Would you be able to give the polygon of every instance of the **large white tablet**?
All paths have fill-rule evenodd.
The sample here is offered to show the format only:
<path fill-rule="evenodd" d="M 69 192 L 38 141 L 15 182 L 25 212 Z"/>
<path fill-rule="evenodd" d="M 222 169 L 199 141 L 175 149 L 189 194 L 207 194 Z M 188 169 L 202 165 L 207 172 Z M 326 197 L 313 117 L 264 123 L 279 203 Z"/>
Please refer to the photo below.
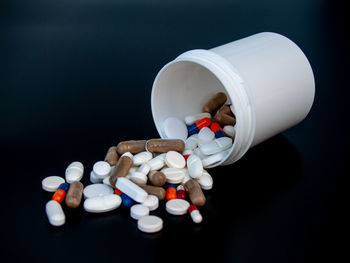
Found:
<path fill-rule="evenodd" d="M 150 216 L 145 216 L 138 220 L 138 224 L 137 222 L 138 228 L 139 230 L 146 233 L 154 233 L 160 231 L 163 227 L 163 220 L 159 217 L 152 215 L 148 215 Z"/>
<path fill-rule="evenodd" d="M 113 189 L 112 187 L 105 184 L 97 183 L 99 184 L 93 184 L 89 185 L 84 188 L 83 193 L 85 199 L 94 197 L 98 196 L 102 196 L 106 195 L 113 194 Z"/>
<path fill-rule="evenodd" d="M 98 196 L 86 199 L 84 202 L 84 207 L 85 211 L 93 213 L 101 213 L 110 211 L 115 209 L 119 207 L 122 201 L 119 195 L 111 194 L 110 195 Z"/>
<path fill-rule="evenodd" d="M 42 181 L 42 188 L 46 191 L 51 192 L 55 192 L 58 188 L 60 184 L 65 183 L 65 181 L 62 177 L 56 176 L 51 176 L 44 178 Z"/>
<path fill-rule="evenodd" d="M 137 202 L 141 203 L 145 201 L 148 195 L 147 192 L 137 185 L 128 179 L 126 178 L 121 178 L 123 177 L 117 179 L 116 188 L 117 188 L 124 193 Z"/>

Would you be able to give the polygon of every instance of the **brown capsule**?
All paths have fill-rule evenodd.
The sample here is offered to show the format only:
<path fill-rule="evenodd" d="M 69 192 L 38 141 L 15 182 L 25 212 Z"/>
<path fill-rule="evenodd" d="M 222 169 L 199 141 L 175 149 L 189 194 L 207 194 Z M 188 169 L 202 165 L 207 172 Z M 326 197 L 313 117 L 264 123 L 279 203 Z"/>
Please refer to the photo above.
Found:
<path fill-rule="evenodd" d="M 76 208 L 80 205 L 83 191 L 83 185 L 82 183 L 78 181 L 75 181 L 70 184 L 69 189 L 66 196 L 65 202 L 68 208 Z"/>
<path fill-rule="evenodd" d="M 204 206 L 206 199 L 201 188 L 199 184 L 196 180 L 192 179 L 190 179 L 185 183 L 184 187 L 187 192 L 192 203 L 197 206 Z"/>
<path fill-rule="evenodd" d="M 109 148 L 105 157 L 104 161 L 108 162 L 111 166 L 117 165 L 116 164 L 119 158 L 117 151 L 117 147 L 115 146 L 113 146 Z"/>
<path fill-rule="evenodd" d="M 127 152 L 129 152 L 133 154 L 136 154 L 145 151 L 146 140 L 132 140 L 128 141 L 120 142 L 117 146 L 117 153 L 121 155 Z"/>
<path fill-rule="evenodd" d="M 148 179 L 153 186 L 163 186 L 166 182 L 166 177 L 163 172 L 157 171 L 151 171 L 148 175 Z"/>
<path fill-rule="evenodd" d="M 203 112 L 208 112 L 212 114 L 212 117 L 218 109 L 226 102 L 227 98 L 226 94 L 222 92 L 219 92 L 215 94 L 215 96 L 210 99 L 203 107 Z"/>
<path fill-rule="evenodd" d="M 217 112 L 216 114 L 226 114 L 230 116 L 234 117 L 234 115 L 232 111 L 231 110 L 230 106 L 226 105 L 223 105 Z"/>
<path fill-rule="evenodd" d="M 214 117 L 214 120 L 220 124 L 222 126 L 230 125 L 234 126 L 236 123 L 236 119 L 233 117 L 227 114 L 224 114 L 217 112 Z"/>
<path fill-rule="evenodd" d="M 181 153 L 184 151 L 185 145 L 184 141 L 179 139 L 151 139 L 147 141 L 146 145 L 147 149 L 149 152 L 158 153 L 166 153 L 169 151 L 176 151 Z"/>
<path fill-rule="evenodd" d="M 147 185 L 137 184 L 149 194 L 157 196 L 159 200 L 163 200 L 165 198 L 166 194 L 166 192 L 164 188 L 156 186 Z"/>
<path fill-rule="evenodd" d="M 114 187 L 119 176 L 120 177 L 125 177 L 128 173 L 130 169 L 133 164 L 133 161 L 131 157 L 127 155 L 122 155 L 124 156 L 121 156 L 116 165 L 109 179 L 110 184 Z"/>

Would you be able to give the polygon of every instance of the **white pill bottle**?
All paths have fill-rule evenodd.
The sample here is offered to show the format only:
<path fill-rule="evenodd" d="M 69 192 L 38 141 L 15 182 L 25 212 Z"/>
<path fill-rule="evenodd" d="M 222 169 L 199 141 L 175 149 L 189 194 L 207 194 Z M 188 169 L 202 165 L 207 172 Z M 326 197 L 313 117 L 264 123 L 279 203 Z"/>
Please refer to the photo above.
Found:
<path fill-rule="evenodd" d="M 304 119 L 309 112 L 313 103 L 315 91 L 315 82 L 311 66 L 305 55 L 297 45 L 289 39 L 277 33 L 263 32 L 207 50 L 192 50 L 182 54 L 164 66 L 157 75 L 153 84 L 151 99 L 151 105 L 154 122 L 161 137 L 165 138 L 161 126 L 164 119 L 171 116 L 183 119 L 187 115 L 201 113 L 203 105 L 217 92 L 224 92 L 228 95 L 228 99 L 236 118 L 236 134 L 233 145 L 225 159 L 211 166 L 226 165 L 234 163 L 244 155 L 248 149 L 281 132 L 295 125 Z"/>

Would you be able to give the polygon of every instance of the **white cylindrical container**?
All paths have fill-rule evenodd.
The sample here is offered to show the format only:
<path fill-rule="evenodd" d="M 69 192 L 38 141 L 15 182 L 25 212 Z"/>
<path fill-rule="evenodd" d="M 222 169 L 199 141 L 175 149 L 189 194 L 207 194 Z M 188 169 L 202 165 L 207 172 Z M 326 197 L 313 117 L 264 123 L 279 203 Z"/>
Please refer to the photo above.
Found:
<path fill-rule="evenodd" d="M 161 126 L 164 119 L 171 116 L 183 119 L 187 115 L 201 113 L 203 105 L 217 92 L 225 92 L 228 96 L 231 108 L 236 117 L 236 133 L 233 145 L 225 159 L 211 167 L 231 164 L 238 160 L 253 146 L 295 125 L 304 119 L 310 110 L 314 99 L 315 85 L 312 69 L 305 55 L 295 43 L 280 34 L 264 32 L 208 50 L 192 50 L 182 54 L 162 68 L 156 77 L 152 87 L 151 103 L 153 118 L 157 129 L 161 137 L 165 138 Z"/>

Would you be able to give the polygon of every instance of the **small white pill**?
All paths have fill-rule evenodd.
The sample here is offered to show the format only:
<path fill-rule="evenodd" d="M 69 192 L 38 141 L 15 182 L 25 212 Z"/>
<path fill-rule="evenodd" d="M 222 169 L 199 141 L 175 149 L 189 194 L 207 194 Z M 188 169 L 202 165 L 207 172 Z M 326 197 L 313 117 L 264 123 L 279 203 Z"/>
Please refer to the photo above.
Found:
<path fill-rule="evenodd" d="M 185 150 L 192 150 L 196 148 L 198 144 L 198 134 L 194 134 L 192 135 L 185 140 Z"/>
<path fill-rule="evenodd" d="M 165 136 L 169 139 L 180 139 L 184 141 L 185 141 L 188 135 L 188 132 L 186 124 L 181 120 L 177 118 L 173 117 L 167 117 L 169 118 L 165 119 L 162 125 L 162 129 Z"/>
<path fill-rule="evenodd" d="M 217 153 L 209 156 L 203 159 L 202 158 L 203 167 L 205 167 L 205 168 L 209 166 L 219 162 L 221 161 L 227 156 L 228 152 L 229 151 L 224 151 Z"/>
<path fill-rule="evenodd" d="M 83 206 L 85 211 L 93 213 L 101 213 L 111 211 L 119 207 L 122 201 L 119 195 L 111 194 L 110 195 L 98 196 L 86 199 Z"/>
<path fill-rule="evenodd" d="M 138 229 L 143 232 L 148 233 L 154 233 L 160 231 L 163 227 L 163 220 L 159 217 L 152 215 L 148 215 L 150 216 L 145 216 L 139 219 L 137 223 Z"/>
<path fill-rule="evenodd" d="M 118 178 L 116 185 L 116 189 L 117 188 L 122 192 L 124 193 L 137 202 L 142 203 L 145 201 L 148 195 L 147 192 L 137 185 L 128 179 L 126 178 L 120 177 L 122 178 Z"/>
<path fill-rule="evenodd" d="M 99 161 L 95 163 L 93 167 L 93 171 L 96 177 L 102 179 L 108 176 L 111 170 L 111 166 L 107 162 L 103 161 Z"/>
<path fill-rule="evenodd" d="M 166 211 L 171 214 L 174 215 L 182 215 L 186 214 L 188 209 L 190 205 L 188 201 L 181 199 L 173 199 L 166 202 Z"/>
<path fill-rule="evenodd" d="M 54 192 L 58 189 L 59 185 L 65 182 L 65 181 L 62 177 L 56 176 L 51 176 L 44 178 L 42 181 L 42 186 L 43 190 L 50 192 Z"/>
<path fill-rule="evenodd" d="M 167 154 L 163 154 L 159 155 L 154 158 L 147 163 L 150 167 L 150 169 L 151 171 L 158 170 L 164 167 L 165 163 L 165 155 Z"/>
<path fill-rule="evenodd" d="M 148 177 L 143 173 L 136 171 L 137 172 L 133 172 L 130 176 L 130 180 L 134 182 L 134 183 L 141 184 L 146 184 L 147 182 Z"/>
<path fill-rule="evenodd" d="M 212 141 L 215 137 L 215 133 L 212 131 L 207 127 L 204 127 L 199 131 L 198 136 L 198 145 L 200 146 Z"/>
<path fill-rule="evenodd" d="M 201 146 L 200 149 L 201 152 L 206 155 L 210 155 L 229 149 L 232 145 L 232 139 L 228 137 L 222 137 L 214 140 Z"/>
<path fill-rule="evenodd" d="M 171 168 L 176 168 L 180 169 L 185 167 L 186 163 L 186 162 L 183 156 L 179 153 L 175 151 L 170 151 L 166 153 L 165 161 L 166 165 Z"/>
<path fill-rule="evenodd" d="M 83 191 L 84 198 L 86 199 L 98 196 L 102 196 L 106 195 L 113 194 L 113 188 L 105 184 L 97 183 L 99 184 L 92 184 L 85 187 Z"/>
<path fill-rule="evenodd" d="M 203 173 L 203 167 L 201 159 L 197 156 L 195 155 L 190 155 L 187 160 L 187 166 L 189 173 L 189 175 L 193 178 L 199 178 Z"/>
<path fill-rule="evenodd" d="M 67 183 L 71 183 L 74 181 L 80 181 L 82 177 L 84 172 L 84 168 L 82 163 L 80 162 L 72 162 L 67 168 L 65 172 L 65 176 Z"/>
<path fill-rule="evenodd" d="M 104 180 L 102 179 L 97 177 L 93 171 L 91 171 L 90 174 L 90 182 L 94 184 L 100 183 Z"/>
<path fill-rule="evenodd" d="M 148 207 L 150 211 L 152 211 L 156 210 L 159 206 L 159 201 L 158 197 L 157 197 L 154 195 L 149 194 L 146 199 L 142 204 Z"/>
<path fill-rule="evenodd" d="M 47 202 L 46 207 L 46 213 L 50 224 L 54 226 L 60 226 L 64 224 L 65 222 L 65 215 L 61 206 L 57 201 L 51 200 Z"/>
<path fill-rule="evenodd" d="M 202 176 L 199 177 L 197 181 L 203 190 L 208 190 L 212 189 L 213 184 L 213 180 L 210 174 L 205 170 L 203 170 L 203 172 Z"/>
<path fill-rule="evenodd" d="M 146 163 L 152 159 L 152 157 L 153 157 L 151 152 L 144 151 L 146 152 L 141 152 L 133 156 L 133 165 L 135 166 L 139 166 L 145 163 Z"/>
<path fill-rule="evenodd" d="M 232 138 L 235 137 L 235 132 L 236 134 L 235 127 L 231 125 L 227 125 L 225 126 L 224 126 L 223 130 L 226 134 L 228 136 Z"/>
<path fill-rule="evenodd" d="M 197 156 L 202 160 L 208 157 L 210 155 L 206 155 L 201 152 L 199 148 L 195 148 L 193 151 L 196 156 Z"/>
<path fill-rule="evenodd" d="M 161 170 L 164 174 L 166 176 L 166 180 L 168 183 L 177 184 L 182 182 L 185 176 L 185 173 L 183 169 L 173 168 L 165 168 Z"/>
<path fill-rule="evenodd" d="M 145 163 L 141 165 L 137 171 L 142 173 L 146 175 L 148 174 L 151 168 L 147 163 Z"/>
<path fill-rule="evenodd" d="M 130 210 L 130 215 L 132 218 L 137 220 L 145 216 L 149 215 L 150 210 L 147 206 L 140 204 L 135 204 L 137 205 L 133 205 Z"/>
<path fill-rule="evenodd" d="M 207 117 L 211 119 L 211 117 L 210 113 L 198 113 L 200 114 L 186 116 L 184 119 L 184 120 L 186 124 L 186 125 L 190 125 L 194 123 L 199 120 L 204 118 Z"/>

